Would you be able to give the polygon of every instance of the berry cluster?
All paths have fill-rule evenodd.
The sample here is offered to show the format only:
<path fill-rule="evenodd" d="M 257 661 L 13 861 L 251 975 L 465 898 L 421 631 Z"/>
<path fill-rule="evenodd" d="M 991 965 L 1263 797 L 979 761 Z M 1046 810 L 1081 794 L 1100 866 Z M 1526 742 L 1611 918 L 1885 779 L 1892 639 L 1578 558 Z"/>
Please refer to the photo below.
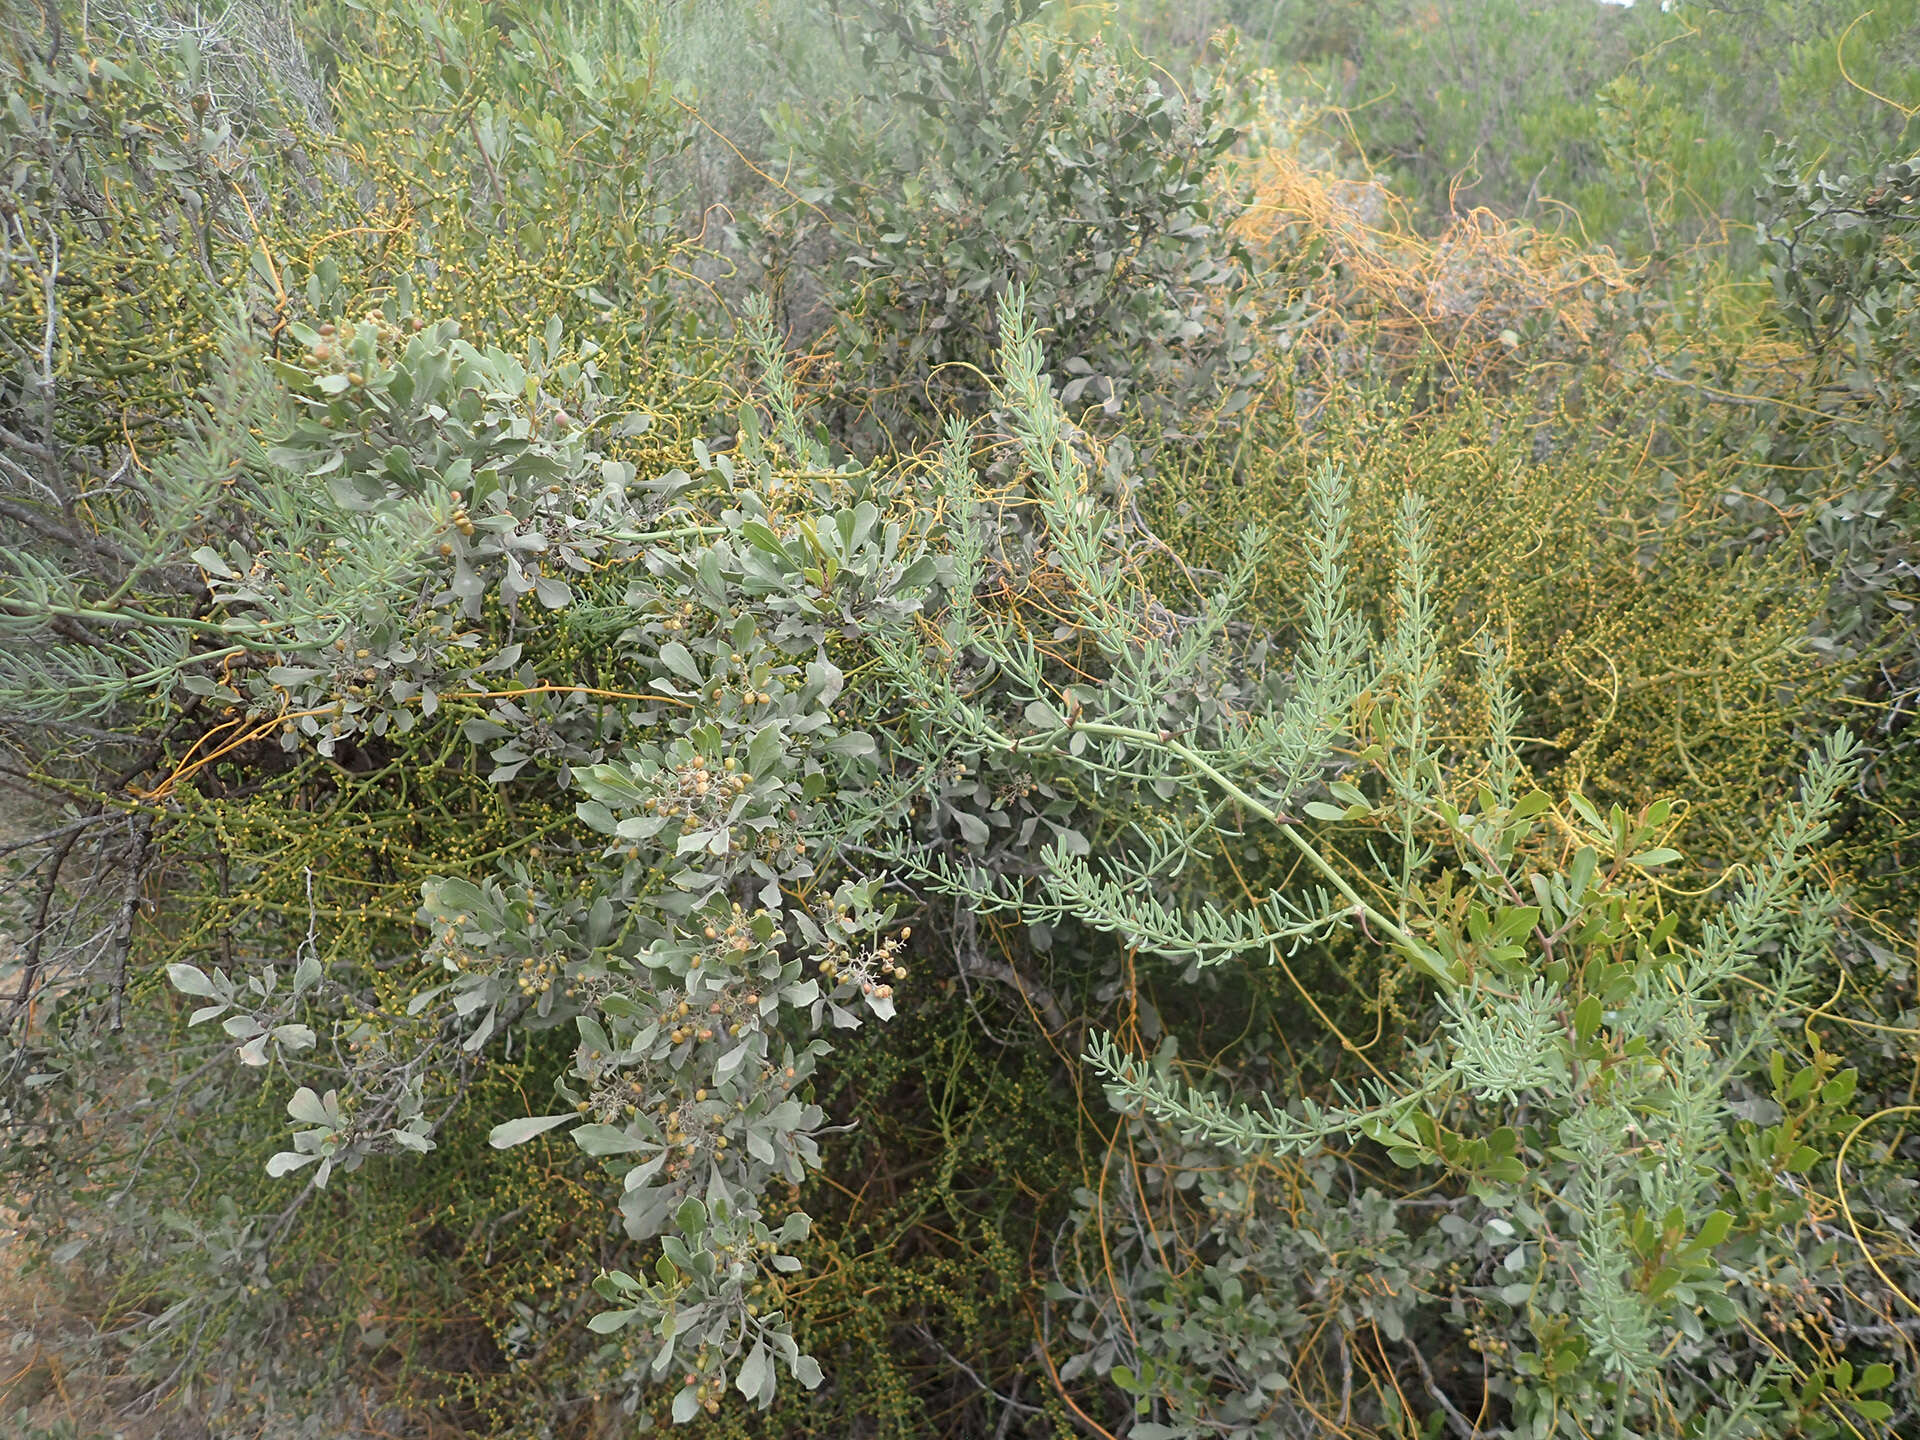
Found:
<path fill-rule="evenodd" d="M 667 611 L 660 627 L 668 633 L 684 633 L 692 630 L 696 607 L 691 600 L 681 602 Z"/>
<path fill-rule="evenodd" d="M 378 669 L 368 662 L 372 657 L 372 651 L 364 647 L 349 650 L 349 641 L 344 635 L 334 640 L 331 648 L 335 652 L 329 675 L 332 694 L 342 698 L 362 698 L 373 694 L 373 682 L 378 679 Z"/>
<path fill-rule="evenodd" d="M 703 1345 L 697 1353 L 694 1362 L 699 1369 L 683 1376 L 684 1384 L 693 1389 L 697 1405 L 708 1414 L 717 1414 L 727 1389 L 724 1367 L 709 1373 L 710 1355 L 709 1348 Z"/>
<path fill-rule="evenodd" d="M 824 980 L 840 994 L 851 994 L 856 988 L 861 995 L 886 1001 L 893 997 L 895 983 L 904 982 L 908 971 L 899 959 L 912 932 L 908 926 L 895 937 L 886 937 L 864 951 L 856 952 L 839 941 L 830 942 L 827 952 L 818 962 L 818 968 Z"/>
<path fill-rule="evenodd" d="M 1493 1325 L 1481 1326 L 1470 1322 L 1462 1333 L 1470 1349 L 1491 1359 L 1504 1359 L 1511 1350 L 1511 1342 Z"/>
<path fill-rule="evenodd" d="M 562 973 L 562 958 L 556 955 L 544 954 L 539 956 L 523 957 L 519 962 L 515 983 L 522 994 L 529 997 L 537 997 L 551 988 Z"/>
<path fill-rule="evenodd" d="M 307 368 L 317 374 L 344 375 L 350 388 L 358 389 L 366 385 L 366 377 L 359 367 L 369 360 L 390 356 L 399 349 L 407 335 L 424 329 L 424 322 L 418 317 L 411 317 L 402 324 L 392 323 L 380 310 L 368 310 L 361 324 L 342 336 L 332 322 L 317 326 L 317 337 L 305 353 Z M 354 344 L 364 337 L 370 337 L 373 345 Z"/>
<path fill-rule="evenodd" d="M 752 782 L 753 776 L 738 769 L 738 761 L 728 756 L 717 768 L 703 756 L 696 756 L 662 775 L 667 781 L 665 793 L 646 799 L 643 807 L 646 812 L 686 824 L 693 824 L 722 814 L 736 796 L 744 792 Z"/>
<path fill-rule="evenodd" d="M 449 499 L 453 508 L 448 522 L 465 538 L 471 538 L 475 533 L 475 527 L 464 501 L 463 492 L 457 489 L 449 492 Z M 443 543 L 440 548 L 441 556 L 449 556 L 454 552 L 451 543 Z"/>
<path fill-rule="evenodd" d="M 1802 1274 L 1785 1283 L 1768 1278 L 1759 1280 L 1757 1287 L 1766 1298 L 1766 1323 L 1775 1333 L 1783 1335 L 1794 1333 L 1805 1339 L 1826 1338 L 1833 1324 L 1832 1303 L 1828 1295 L 1807 1276 Z"/>

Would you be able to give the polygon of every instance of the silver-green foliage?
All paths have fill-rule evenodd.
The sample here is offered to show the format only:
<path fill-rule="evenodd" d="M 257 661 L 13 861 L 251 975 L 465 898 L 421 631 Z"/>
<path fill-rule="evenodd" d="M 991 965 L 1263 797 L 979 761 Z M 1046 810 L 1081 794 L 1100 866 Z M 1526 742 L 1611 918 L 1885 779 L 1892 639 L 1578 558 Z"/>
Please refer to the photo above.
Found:
<path fill-rule="evenodd" d="M 401 296 L 388 311 L 296 328 L 305 354 L 267 371 L 237 354 L 282 440 L 253 457 L 248 539 L 194 552 L 214 598 L 200 631 L 257 661 L 207 678 L 205 655 L 183 648 L 163 675 L 121 678 L 122 691 L 208 699 L 333 757 L 447 719 L 446 695 L 490 702 L 458 730 L 491 754 L 491 781 L 572 791 L 577 824 L 533 856 L 426 884 L 418 917 L 428 941 L 402 1014 L 382 1005 L 362 974 L 331 972 L 308 945 L 289 966 L 262 962 L 234 971 L 176 962 L 169 979 L 237 1042 L 239 1060 L 297 1082 L 286 1108 L 296 1128 L 266 1169 L 317 1188 L 379 1153 L 430 1150 L 473 1065 L 524 1033 L 566 1026 L 579 1037 L 547 1112 L 501 1121 L 491 1132 L 498 1149 L 559 1129 L 608 1172 L 628 1239 L 662 1250 L 646 1279 L 612 1271 L 598 1285 L 614 1306 L 592 1322 L 599 1333 L 644 1326 L 655 1341 L 633 1383 L 682 1374 L 672 1411 L 684 1421 L 733 1386 L 761 1406 L 773 1401 L 776 1362 L 808 1386 L 820 1379 L 766 1289 L 801 1262 L 781 1250 L 807 1235 L 806 1215 L 763 1216 L 766 1190 L 817 1168 L 824 1113 L 809 1097 L 827 1032 L 890 1016 L 900 948 L 881 883 L 833 862 L 834 849 L 861 824 L 878 745 L 848 722 L 837 654 L 851 637 L 897 630 L 915 614 L 940 570 L 870 474 L 820 469 L 782 374 L 768 376 L 775 445 L 748 433 L 731 458 L 693 446 L 705 486 L 678 469 L 646 483 L 586 440 L 599 415 L 588 372 L 554 361 L 561 338 L 552 326 L 524 361 L 461 341 L 452 325 L 413 322 Z M 513 636 L 572 606 L 594 568 L 625 584 L 582 622 L 608 628 L 630 678 L 619 692 L 541 678 Z M 509 627 L 479 626 L 484 599 Z M 160 630 L 164 613 L 132 614 Z"/>
<path fill-rule="evenodd" d="M 942 773 L 1029 769 L 1110 819 L 1098 847 L 1063 836 L 1021 865 L 979 825 L 970 858 L 949 859 L 902 839 L 887 858 L 919 886 L 1038 927 L 1084 926 L 1187 969 L 1276 963 L 1344 931 L 1430 993 L 1428 1033 L 1411 1037 L 1404 1069 L 1331 1094 L 1221 1094 L 1096 1036 L 1087 1053 L 1116 1106 L 1217 1155 L 1313 1158 L 1330 1146 L 1371 1145 L 1405 1168 L 1431 1167 L 1475 1207 L 1516 1216 L 1523 1293 L 1571 1315 L 1578 1338 L 1550 1386 L 1522 1370 L 1502 1383 L 1525 1425 L 1552 1428 L 1573 1395 L 1585 1419 L 1628 1428 L 1651 1416 L 1656 1391 L 1683 1417 L 1753 1402 L 1781 1373 L 1748 1339 L 1752 1305 L 1722 1268 L 1765 1274 L 1754 1253 L 1774 1245 L 1755 1192 L 1788 1194 L 1816 1154 L 1787 1132 L 1738 1122 L 1766 1087 L 1757 1063 L 1832 945 L 1839 900 L 1812 872 L 1819 842 L 1855 767 L 1856 742 L 1840 733 L 1813 752 L 1800 799 L 1781 807 L 1760 861 L 1688 936 L 1647 878 L 1680 856 L 1662 844 L 1673 809 L 1602 813 L 1577 793 L 1560 806 L 1528 784 L 1516 742 L 1518 710 L 1498 647 L 1483 645 L 1477 674 L 1492 737 L 1483 754 L 1450 751 L 1436 733 L 1435 698 L 1445 679 L 1427 593 L 1434 558 L 1420 502 L 1410 495 L 1399 513 L 1401 567 L 1385 632 L 1371 637 L 1344 596 L 1342 484 L 1331 470 L 1313 474 L 1312 578 L 1294 655 L 1257 652 L 1236 620 L 1233 576 L 1190 617 L 1172 617 L 1143 585 L 1085 439 L 1067 422 L 1042 373 L 1036 336 L 1014 298 L 1001 311 L 1004 416 L 1052 559 L 1072 595 L 1069 619 L 1043 650 L 1019 615 L 980 604 L 993 532 L 980 528 L 963 435 L 953 434 L 942 465 L 956 571 L 940 647 L 876 641 L 916 723 L 903 731 L 922 800 Z M 1252 827 L 1297 861 L 1305 883 L 1234 906 L 1194 890 L 1184 875 Z M 1228 1415 L 1202 1375 L 1156 1389 L 1120 1367 L 1161 1436 L 1211 1434 Z M 1196 1364 L 1190 1311 L 1180 1340 L 1162 1328 L 1161 1370 Z M 1856 1419 L 1881 1414 L 1879 1401 L 1850 1397 Z M 1850 1082 L 1837 1076 L 1830 1108 L 1842 1112 Z"/>
<path fill-rule="evenodd" d="M 1644 877 L 1667 862 L 1668 807 L 1603 814 L 1576 794 L 1560 806 L 1527 784 L 1502 655 L 1486 646 L 1478 670 L 1491 741 L 1480 755 L 1448 750 L 1434 712 L 1444 673 L 1430 610 L 1431 541 L 1417 500 L 1400 509 L 1401 572 L 1384 632 L 1372 634 L 1346 593 L 1346 497 L 1337 471 L 1310 475 L 1309 581 L 1291 651 L 1278 650 L 1239 614 L 1263 536 L 1246 535 L 1237 566 L 1181 614 L 1142 580 L 1158 551 L 1128 502 L 1127 481 L 1064 416 L 1018 292 L 1004 302 L 994 508 L 982 500 L 973 430 L 952 422 L 923 479 L 826 470 L 762 308 L 749 316 L 773 426 L 745 421 L 733 456 L 693 447 L 694 470 L 643 482 L 588 439 L 610 416 L 552 328 L 521 362 L 391 308 L 298 331 L 305 354 L 274 369 L 237 341 L 228 370 L 235 400 L 167 462 L 180 470 L 147 553 L 162 584 L 109 586 L 77 564 L 12 590 L 17 638 L 58 637 L 65 619 L 151 647 L 102 661 L 97 704 L 217 705 L 333 755 L 430 722 L 455 692 L 489 701 L 464 738 L 491 751 L 494 783 L 564 786 L 578 824 L 539 856 L 428 884 L 419 917 L 427 938 L 402 1015 L 305 947 L 285 965 L 171 971 L 250 1063 L 288 1080 L 293 1131 L 269 1171 L 315 1188 L 380 1152 L 429 1150 L 477 1057 L 554 1026 L 577 1036 L 549 1105 L 493 1128 L 501 1148 L 561 1130 L 607 1173 L 627 1235 L 660 1250 L 651 1268 L 602 1276 L 596 1330 L 649 1336 L 633 1385 L 677 1374 L 676 1418 L 716 1408 L 727 1387 L 768 1405 L 777 1370 L 816 1383 L 774 1296 L 809 1221 L 766 1213 L 768 1187 L 814 1168 L 825 1117 L 809 1091 L 831 1031 L 889 1015 L 900 968 L 890 882 L 1025 922 L 1037 939 L 1069 926 L 1104 934 L 1186 972 L 1273 963 L 1340 937 L 1374 949 L 1429 1017 L 1394 1073 L 1321 1095 L 1221 1092 L 1098 1037 L 1088 1058 L 1153 1143 L 1320 1166 L 1328 1146 L 1370 1145 L 1509 1227 L 1500 1265 L 1578 1332 L 1548 1380 L 1519 1366 L 1498 1379 L 1511 1409 L 1544 1434 L 1568 1408 L 1632 1425 L 1656 1383 L 1683 1413 L 1748 1402 L 1775 1372 L 1743 1347 L 1746 1299 L 1723 1279 L 1777 1246 L 1755 1194 L 1788 1196 L 1818 1153 L 1800 1122 L 1744 1126 L 1762 1054 L 1830 940 L 1836 901 L 1809 880 L 1814 848 L 1853 759 L 1845 738 L 1822 748 L 1754 872 L 1718 912 L 1684 937 Z M 1160 1324 L 1130 1329 L 1125 1356 L 1098 1295 L 1063 1282 L 1091 1364 L 1157 1407 L 1162 1433 L 1254 1433 L 1271 1365 L 1248 1369 L 1228 1322 L 1286 1341 L 1299 1236 L 1221 1225 L 1220 1309 L 1193 1313 L 1151 1275 Z M 615 569 L 624 589 L 582 621 L 612 629 L 630 678 L 618 693 L 533 673 L 515 636 Z M 1201 875 L 1222 838 L 1253 829 L 1306 878 L 1241 905 L 1220 903 Z M 1434 1236 L 1362 1197 L 1366 1234 L 1402 1247 L 1382 1265 L 1433 1269 Z M 171 515 L 214 500 L 246 517 L 226 546 L 180 555 Z M 1005 599 L 1022 573 L 1067 598 L 1050 633 Z M 1403 1303 L 1366 1316 L 1397 1344 L 1434 1320 Z M 19 643 L 10 683 L 27 696 L 54 683 Z M 1719 1381 L 1695 1378 L 1709 1351 L 1740 1357 Z M 1833 1076 L 1819 1092 L 1837 1113 L 1851 1083 Z M 938 559 L 918 517 L 945 516 Z M 507 630 L 472 627 L 485 601 Z"/>

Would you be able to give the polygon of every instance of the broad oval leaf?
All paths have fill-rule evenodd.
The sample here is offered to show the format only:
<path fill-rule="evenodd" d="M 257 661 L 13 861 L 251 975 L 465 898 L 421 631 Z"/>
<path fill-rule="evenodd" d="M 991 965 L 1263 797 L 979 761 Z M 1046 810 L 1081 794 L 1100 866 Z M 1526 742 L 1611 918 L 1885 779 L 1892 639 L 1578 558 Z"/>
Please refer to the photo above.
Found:
<path fill-rule="evenodd" d="M 506 1149 L 517 1145 L 559 1125 L 578 1118 L 574 1113 L 521 1118 L 504 1122 L 493 1127 L 489 1133 L 489 1144 L 496 1149 Z"/>

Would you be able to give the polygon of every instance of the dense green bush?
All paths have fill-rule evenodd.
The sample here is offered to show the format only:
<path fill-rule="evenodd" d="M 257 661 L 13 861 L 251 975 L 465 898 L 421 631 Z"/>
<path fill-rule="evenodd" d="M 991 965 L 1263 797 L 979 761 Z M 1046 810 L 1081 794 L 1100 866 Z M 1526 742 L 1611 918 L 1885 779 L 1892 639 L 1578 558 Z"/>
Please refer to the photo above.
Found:
<path fill-rule="evenodd" d="M 1183 90 L 1104 38 L 1084 39 L 1054 28 L 1037 0 L 1010 3 L 822 5 L 856 62 L 854 93 L 781 104 L 774 115 L 768 164 L 783 180 L 759 212 L 743 217 L 737 234 L 778 297 L 788 325 L 829 335 L 836 364 L 835 397 L 858 418 L 841 422 L 905 443 L 938 428 L 927 417 L 978 404 L 991 355 L 994 307 L 1009 284 L 1021 284 L 1052 334 L 1066 398 L 1117 415 L 1123 403 L 1186 409 L 1227 400 L 1251 350 L 1240 292 L 1246 281 L 1228 234 L 1236 207 L 1220 186 L 1214 162 L 1235 140 L 1244 101 L 1231 79 L 1197 72 Z"/>
<path fill-rule="evenodd" d="M 1914 572 L 1920 517 L 1914 469 L 1920 461 L 1920 369 L 1916 369 L 1914 328 L 1920 308 L 1920 268 L 1915 267 L 1914 238 L 1920 227 L 1920 156 L 1864 166 L 1859 174 L 1819 172 L 1812 175 L 1790 149 L 1777 159 L 1764 192 L 1762 240 L 1781 330 L 1805 348 L 1810 406 L 1782 415 L 1769 461 L 1784 475 L 1818 475 L 1821 481 L 1781 485 L 1769 499 L 1807 509 L 1813 521 L 1812 544 L 1837 577 L 1830 642 L 1872 650 L 1910 627 L 1895 620 L 1912 602 L 1902 594 Z M 1920 678 L 1920 656 L 1897 650 L 1887 658 L 1885 695 L 1898 712 L 1910 710 Z"/>

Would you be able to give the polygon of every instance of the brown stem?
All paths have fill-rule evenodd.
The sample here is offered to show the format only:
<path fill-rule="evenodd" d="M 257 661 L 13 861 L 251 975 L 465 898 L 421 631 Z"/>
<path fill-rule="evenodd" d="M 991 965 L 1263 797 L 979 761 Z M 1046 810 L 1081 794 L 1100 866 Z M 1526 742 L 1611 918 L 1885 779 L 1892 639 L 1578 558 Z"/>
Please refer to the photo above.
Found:
<path fill-rule="evenodd" d="M 117 1034 L 123 1029 L 123 1006 L 134 917 L 140 898 L 140 887 L 144 874 L 154 823 L 151 813 L 143 811 L 134 820 L 134 844 L 113 944 L 113 973 L 110 1029 Z"/>
<path fill-rule="evenodd" d="M 1011 964 L 984 956 L 961 957 L 961 968 L 966 974 L 995 980 L 1013 989 L 1023 997 L 1045 1023 L 1050 1034 L 1057 1034 L 1066 1029 L 1068 1023 L 1055 997 L 1049 990 L 1026 978 Z"/>
<path fill-rule="evenodd" d="M 104 557 L 123 564 L 133 564 L 132 557 L 119 547 L 97 536 L 82 533 L 78 535 L 57 523 L 39 515 L 29 507 L 0 498 L 0 516 L 10 519 L 47 539 L 77 550 L 90 550 Z"/>
<path fill-rule="evenodd" d="M 80 834 L 80 829 L 72 829 L 62 837 L 46 864 L 36 896 L 35 909 L 22 973 L 18 987 L 9 1009 L 6 1028 L 10 1030 L 14 1022 L 29 1004 L 39 971 L 47 929 L 47 919 L 58 882 L 59 872 Z"/>
<path fill-rule="evenodd" d="M 1406 1344 L 1416 1363 L 1426 1392 L 1439 1406 L 1447 1419 L 1449 1427 L 1460 1440 L 1482 1440 L 1482 1433 L 1476 1424 L 1468 1421 L 1439 1387 L 1429 1365 L 1420 1349 L 1408 1338 Z"/>

